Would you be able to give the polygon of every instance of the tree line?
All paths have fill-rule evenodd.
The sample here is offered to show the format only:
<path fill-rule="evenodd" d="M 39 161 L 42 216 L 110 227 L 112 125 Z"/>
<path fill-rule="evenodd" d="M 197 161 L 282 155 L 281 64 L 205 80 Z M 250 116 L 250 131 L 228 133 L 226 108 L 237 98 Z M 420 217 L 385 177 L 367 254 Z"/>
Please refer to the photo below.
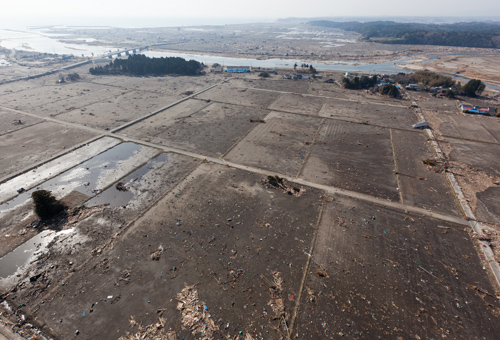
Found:
<path fill-rule="evenodd" d="M 486 85 L 480 80 L 472 79 L 463 86 L 455 81 L 452 77 L 440 74 L 435 72 L 425 70 L 421 70 L 410 74 L 402 73 L 391 76 L 393 81 L 403 86 L 410 84 L 420 84 L 424 89 L 441 87 L 447 97 L 452 98 L 458 94 L 470 97 L 476 97 L 484 91 Z M 366 89 L 373 88 L 378 82 L 377 74 L 370 77 L 364 75 L 351 79 L 344 77 L 342 81 L 342 86 L 347 89 Z M 393 97 L 399 97 L 400 93 L 396 86 L 389 84 L 377 87 L 379 93 Z"/>
<path fill-rule="evenodd" d="M 176 75 L 184 75 L 193 76 L 201 74 L 203 67 L 203 65 L 197 61 L 193 60 L 186 61 L 185 59 L 178 57 L 172 57 L 150 58 L 144 55 L 131 55 L 126 59 L 116 59 L 108 64 L 103 66 L 97 66 L 89 69 L 89 72 L 94 75 L 121 75 L 144 76 L 159 76 L 175 74 Z"/>
<path fill-rule="evenodd" d="M 349 31 L 353 31 L 361 34 L 363 39 L 370 41 L 389 44 L 435 45 L 490 48 L 500 48 L 500 23 L 494 23 L 473 22 L 465 23 L 443 24 L 399 23 L 390 21 L 358 22 L 336 22 L 324 20 L 308 22 L 313 26 L 337 28 Z"/>

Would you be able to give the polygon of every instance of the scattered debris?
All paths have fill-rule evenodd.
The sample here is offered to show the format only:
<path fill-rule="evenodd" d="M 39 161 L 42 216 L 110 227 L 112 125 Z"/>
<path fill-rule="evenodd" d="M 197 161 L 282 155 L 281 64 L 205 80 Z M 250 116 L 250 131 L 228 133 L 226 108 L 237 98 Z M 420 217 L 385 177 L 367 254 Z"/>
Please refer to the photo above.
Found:
<path fill-rule="evenodd" d="M 316 270 L 316 274 L 320 277 L 328 277 L 328 275 L 325 269 L 323 268 L 319 268 Z"/>
<path fill-rule="evenodd" d="M 187 286 L 177 295 L 177 299 L 179 302 L 176 309 L 182 312 L 182 326 L 191 330 L 194 334 L 198 333 L 201 335 L 201 339 L 212 339 L 214 333 L 218 331 L 218 328 L 210 317 L 210 315 L 205 308 L 205 303 L 199 301 L 197 289 L 196 291 L 193 286 Z"/>
<path fill-rule="evenodd" d="M 306 290 L 308 294 L 308 296 L 307 300 L 312 303 L 316 302 L 316 296 L 314 295 L 314 291 L 308 287 L 306 287 Z"/>
<path fill-rule="evenodd" d="M 305 188 L 289 187 L 287 184 L 287 180 L 280 177 L 276 175 L 277 176 L 268 176 L 266 180 L 262 180 L 262 182 L 266 188 L 276 189 L 280 189 L 281 190 L 285 193 L 296 196 L 297 197 L 301 196 L 305 191 Z"/>
<path fill-rule="evenodd" d="M 122 275 L 119 279 L 119 281 L 123 281 L 126 285 L 127 284 L 130 282 L 130 277 L 131 271 L 129 270 L 125 270 Z"/>
<path fill-rule="evenodd" d="M 101 205 L 99 206 L 89 207 L 85 207 L 83 206 L 75 208 L 72 210 L 68 212 L 68 216 L 67 223 L 69 225 L 74 224 L 80 221 L 81 220 L 85 219 L 95 213 L 99 213 L 103 211 L 106 207 L 106 205 Z"/>
<path fill-rule="evenodd" d="M 424 159 L 422 162 L 424 165 L 435 166 L 437 165 L 437 161 L 433 159 Z"/>
<path fill-rule="evenodd" d="M 115 186 L 118 191 L 128 191 L 128 189 L 122 182 L 118 182 Z"/>
<path fill-rule="evenodd" d="M 160 317 L 157 323 L 146 326 L 141 325 L 136 322 L 133 315 L 130 320 L 130 327 L 133 328 L 138 325 L 138 332 L 134 334 L 129 334 L 126 336 L 121 337 L 117 340 L 135 340 L 139 339 L 150 340 L 156 339 L 161 340 L 173 340 L 177 339 L 176 332 L 171 330 L 167 331 L 165 329 L 166 320 L 164 318 Z"/>
<path fill-rule="evenodd" d="M 152 253 L 151 255 L 151 259 L 154 261 L 158 261 L 160 258 L 164 250 L 163 246 L 160 245 L 157 250 Z"/>

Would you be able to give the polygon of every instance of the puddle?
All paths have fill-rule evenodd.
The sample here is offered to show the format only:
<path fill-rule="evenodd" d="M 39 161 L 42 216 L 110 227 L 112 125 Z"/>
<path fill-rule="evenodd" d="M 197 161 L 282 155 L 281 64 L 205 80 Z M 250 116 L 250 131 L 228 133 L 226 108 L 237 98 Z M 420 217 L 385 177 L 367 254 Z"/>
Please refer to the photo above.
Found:
<path fill-rule="evenodd" d="M 127 188 L 127 191 L 121 191 L 117 189 L 116 184 L 110 187 L 87 202 L 85 205 L 90 207 L 100 205 L 107 204 L 111 207 L 118 207 L 127 205 L 132 200 L 138 196 L 141 192 L 141 190 L 146 184 L 143 180 L 145 176 L 160 165 L 166 163 L 168 160 L 168 154 L 164 153 L 151 160 L 143 166 L 136 170 L 126 177 L 119 181 Z"/>
<path fill-rule="evenodd" d="M 97 189 L 101 189 L 121 177 L 120 173 L 125 172 L 124 166 L 120 167 L 124 162 L 131 159 L 140 151 L 146 147 L 130 142 L 126 142 L 118 145 L 74 167 L 30 190 L 24 192 L 13 199 L 1 205 L 0 206 L 0 213 L 6 210 L 14 208 L 28 201 L 31 197 L 31 193 L 37 190 L 43 189 L 51 191 L 56 197 L 60 197 L 74 190 L 91 197 L 95 195 Z M 142 162 L 138 158 L 135 162 Z M 113 171 L 120 168 L 121 171 Z M 151 155 L 144 155 L 149 158 Z M 133 164 L 128 165 L 133 167 Z M 151 150 L 155 153 L 157 151 Z"/>
<path fill-rule="evenodd" d="M 50 230 L 46 230 L 41 232 L 17 248 L 0 259 L 0 279 L 6 278 L 16 273 L 18 269 L 29 263 L 32 260 L 38 255 L 40 251 L 44 250 L 46 247 L 56 236 L 73 232 L 73 229 L 58 232 Z"/>

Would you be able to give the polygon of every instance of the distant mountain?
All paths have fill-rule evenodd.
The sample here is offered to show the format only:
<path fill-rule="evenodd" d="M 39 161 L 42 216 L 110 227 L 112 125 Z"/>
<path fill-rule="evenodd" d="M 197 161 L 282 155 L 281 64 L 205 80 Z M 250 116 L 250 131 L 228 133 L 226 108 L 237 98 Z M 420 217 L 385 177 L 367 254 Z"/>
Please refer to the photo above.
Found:
<path fill-rule="evenodd" d="M 384 21 L 389 21 L 401 23 L 412 23 L 435 24 L 450 24 L 464 22 L 481 22 L 496 23 L 500 22 L 500 16 L 492 16 L 486 17 L 482 16 L 454 17 L 433 17 L 411 16 L 400 16 L 396 17 L 392 16 L 368 17 L 360 16 L 359 17 L 353 16 L 342 16 L 334 17 L 328 16 L 330 17 L 293 17 L 276 19 L 279 22 L 300 22 L 323 21 L 323 20 L 337 22 L 351 22 L 358 21 L 356 22 L 366 23 Z"/>
<path fill-rule="evenodd" d="M 308 25 L 319 27 L 336 28 L 348 31 L 353 31 L 361 34 L 363 39 L 374 42 L 389 44 L 432 45 L 488 48 L 500 48 L 500 23 L 496 22 L 462 22 L 450 24 L 399 23 L 392 21 L 383 21 L 363 22 L 355 21 L 343 22 L 324 20 L 318 20 L 316 21 L 310 21 Z"/>

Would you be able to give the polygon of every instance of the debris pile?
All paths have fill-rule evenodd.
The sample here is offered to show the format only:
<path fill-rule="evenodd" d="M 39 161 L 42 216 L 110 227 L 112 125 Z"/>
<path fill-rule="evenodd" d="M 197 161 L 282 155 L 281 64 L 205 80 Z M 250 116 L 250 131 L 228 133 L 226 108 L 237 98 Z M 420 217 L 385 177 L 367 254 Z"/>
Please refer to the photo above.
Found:
<path fill-rule="evenodd" d="M 164 318 L 160 317 L 157 323 L 146 326 L 139 324 L 135 321 L 134 317 L 131 317 L 130 322 L 130 327 L 134 327 L 138 325 L 138 332 L 134 334 L 130 334 L 126 336 L 120 338 L 117 340 L 137 340 L 141 339 L 148 340 L 176 340 L 176 331 L 166 331 L 165 328 L 166 321 Z"/>
<path fill-rule="evenodd" d="M 99 213 L 105 210 L 106 206 L 107 205 L 99 205 L 101 206 L 87 207 L 83 207 L 85 206 L 75 208 L 72 210 L 68 211 L 68 215 L 67 222 L 68 225 L 74 224 L 84 219 L 85 219 L 95 213 Z"/>
<path fill-rule="evenodd" d="M 422 160 L 422 163 L 427 166 L 427 170 L 432 170 L 437 173 L 445 172 L 448 167 L 443 161 L 439 161 L 431 158 L 430 159 L 426 159 Z"/>
<path fill-rule="evenodd" d="M 293 195 L 297 197 L 301 196 L 304 191 L 305 193 L 305 189 L 301 188 L 293 187 L 288 186 L 287 181 L 286 179 L 280 178 L 280 177 L 276 175 L 277 176 L 269 176 L 264 180 L 262 180 L 263 185 L 267 188 L 274 189 L 278 189 L 290 195 Z"/>
<path fill-rule="evenodd" d="M 196 291 L 193 286 L 186 286 L 177 296 L 178 303 L 177 308 L 182 314 L 182 326 L 191 330 L 194 334 L 198 333 L 201 335 L 201 339 L 212 339 L 214 333 L 218 331 L 218 329 L 208 312 L 208 308 L 205 303 L 199 301 L 197 289 Z"/>
<path fill-rule="evenodd" d="M 275 315 L 273 319 L 282 319 L 282 318 L 286 319 L 285 307 L 283 299 L 283 286 L 282 288 L 283 280 L 281 277 L 279 272 L 276 271 L 272 273 L 273 277 L 272 285 L 269 288 L 271 299 L 268 304 L 272 309 Z"/>

